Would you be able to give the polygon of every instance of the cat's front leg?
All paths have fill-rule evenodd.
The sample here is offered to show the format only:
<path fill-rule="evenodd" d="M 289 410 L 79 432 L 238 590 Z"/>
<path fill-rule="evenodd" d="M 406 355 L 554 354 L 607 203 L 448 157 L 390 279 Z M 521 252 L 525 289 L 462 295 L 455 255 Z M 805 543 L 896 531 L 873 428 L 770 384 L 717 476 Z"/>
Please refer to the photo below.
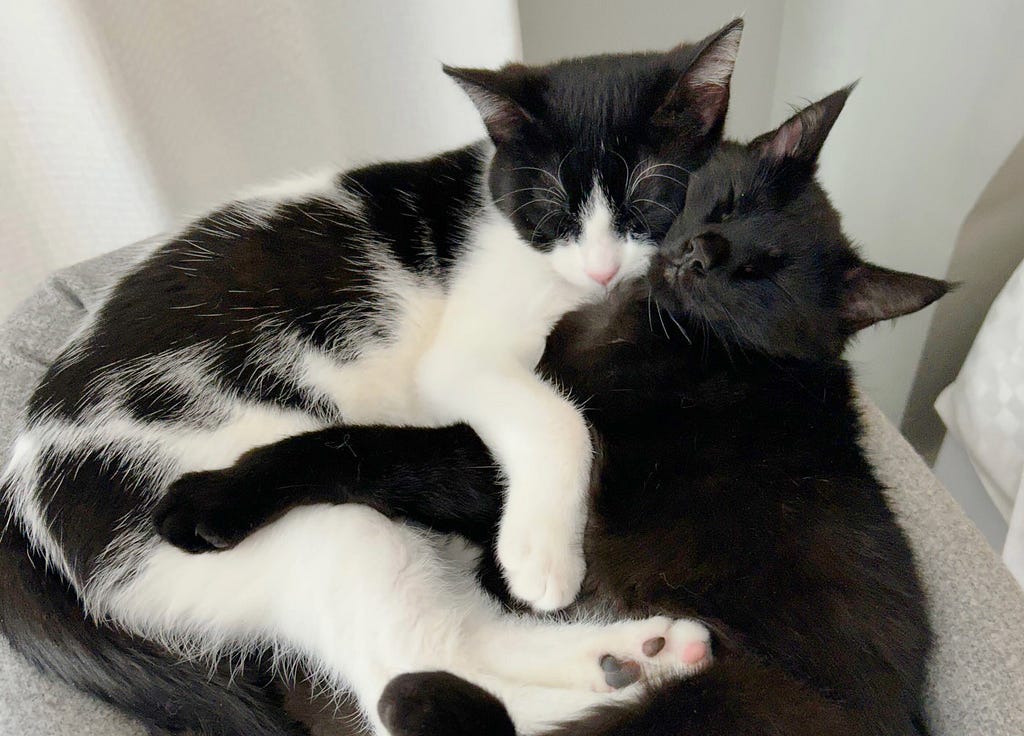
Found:
<path fill-rule="evenodd" d="M 388 516 L 409 518 L 442 531 L 454 531 L 482 545 L 492 536 L 502 492 L 492 460 L 479 438 L 465 425 L 434 429 L 336 426 L 291 437 L 249 451 L 229 468 L 185 474 L 173 482 L 153 509 L 153 519 L 159 535 L 176 546 L 192 553 L 231 548 L 262 526 L 298 506 L 319 503 L 363 503 Z"/>
<path fill-rule="evenodd" d="M 497 555 L 512 594 L 539 610 L 558 610 L 572 602 L 580 589 L 585 571 L 582 543 L 585 526 L 593 451 L 589 428 L 578 408 L 531 371 L 514 361 L 500 362 L 447 350 L 433 350 L 423 361 L 419 375 L 421 392 L 437 411 L 450 420 L 467 422 L 477 432 L 499 462 L 507 479 L 508 487 L 497 540 Z"/>
<path fill-rule="evenodd" d="M 538 413 L 531 419 L 524 417 L 502 421 L 496 417 L 493 427 L 478 430 L 498 457 L 507 476 L 508 489 L 499 528 L 496 551 L 511 592 L 540 611 L 554 611 L 569 605 L 577 597 L 585 572 L 583 540 L 586 523 L 593 450 L 588 426 L 576 407 L 556 396 L 558 403 L 543 401 L 537 403 Z"/>

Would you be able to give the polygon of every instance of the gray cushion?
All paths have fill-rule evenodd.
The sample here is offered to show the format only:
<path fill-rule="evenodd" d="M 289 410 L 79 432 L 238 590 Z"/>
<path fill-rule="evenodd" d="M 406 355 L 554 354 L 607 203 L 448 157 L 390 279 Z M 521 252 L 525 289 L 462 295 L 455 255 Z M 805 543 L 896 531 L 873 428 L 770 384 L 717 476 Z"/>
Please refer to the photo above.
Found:
<path fill-rule="evenodd" d="M 936 736 L 1021 736 L 1024 732 L 1024 595 L 979 534 L 915 452 L 876 407 L 864 401 L 865 444 L 890 488 L 893 505 L 911 538 L 931 599 L 933 621 L 939 638 L 931 669 L 928 706 L 932 730 Z M 78 265 L 54 275 L 41 290 L 21 306 L 0 329 L 0 447 L 7 448 L 15 430 L 17 415 L 30 389 L 76 326 L 97 304 L 104 289 L 139 255 L 138 245 Z M 98 702 L 38 675 L 0 640 L 0 733 L 27 736 L 130 736 L 142 733 L 142 728 Z"/>

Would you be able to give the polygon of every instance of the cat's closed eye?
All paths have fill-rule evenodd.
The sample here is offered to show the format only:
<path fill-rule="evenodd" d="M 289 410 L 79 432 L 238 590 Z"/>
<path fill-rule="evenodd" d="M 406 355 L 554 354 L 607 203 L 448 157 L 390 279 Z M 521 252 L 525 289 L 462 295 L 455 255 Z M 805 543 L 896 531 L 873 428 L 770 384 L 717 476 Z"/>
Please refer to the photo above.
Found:
<path fill-rule="evenodd" d="M 563 207 L 547 206 L 543 207 L 532 207 L 524 212 L 523 219 L 527 227 L 533 230 L 533 240 L 541 239 L 546 240 L 554 239 L 561 233 L 564 227 L 567 213 Z"/>
<path fill-rule="evenodd" d="M 735 208 L 736 200 L 734 188 L 730 187 L 728 194 L 714 206 L 706 218 L 706 223 L 717 224 L 725 222 L 732 216 Z"/>
<path fill-rule="evenodd" d="M 733 273 L 733 277 L 740 280 L 756 280 L 769 278 L 783 268 L 786 264 L 786 258 L 780 249 L 774 248 L 768 251 L 759 254 L 750 260 L 740 265 Z"/>
<path fill-rule="evenodd" d="M 734 189 L 731 185 L 728 194 L 717 202 L 705 219 L 706 224 L 720 224 L 730 221 L 734 216 L 745 214 L 751 210 L 754 204 L 753 194 L 747 192 L 737 196 Z"/>

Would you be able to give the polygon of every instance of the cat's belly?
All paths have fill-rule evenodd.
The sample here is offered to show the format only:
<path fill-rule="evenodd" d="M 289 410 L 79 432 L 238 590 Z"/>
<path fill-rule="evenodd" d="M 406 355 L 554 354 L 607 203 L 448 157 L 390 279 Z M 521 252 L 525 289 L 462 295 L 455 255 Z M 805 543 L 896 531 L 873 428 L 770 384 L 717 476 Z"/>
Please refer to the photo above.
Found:
<path fill-rule="evenodd" d="M 338 409 L 344 423 L 424 426 L 438 426 L 444 423 L 423 401 L 417 390 L 416 373 L 422 357 L 434 342 L 446 302 L 443 292 L 439 286 L 418 288 L 404 295 L 402 310 L 388 318 L 394 326 L 388 339 L 380 344 L 365 348 L 357 358 L 341 362 L 324 353 L 309 352 L 304 356 L 303 383 L 329 398 Z"/>

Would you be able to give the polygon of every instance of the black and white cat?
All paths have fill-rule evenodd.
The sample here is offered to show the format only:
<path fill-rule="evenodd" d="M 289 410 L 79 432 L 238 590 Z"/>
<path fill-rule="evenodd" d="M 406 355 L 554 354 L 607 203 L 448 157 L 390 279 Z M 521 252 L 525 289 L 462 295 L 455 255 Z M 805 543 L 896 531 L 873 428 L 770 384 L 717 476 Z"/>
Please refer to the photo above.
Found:
<path fill-rule="evenodd" d="M 405 671 L 444 667 L 505 695 L 521 723 L 531 728 L 605 699 L 609 681 L 598 662 L 604 654 L 639 662 L 649 671 L 694 669 L 707 662 L 707 630 L 697 622 L 656 617 L 607 625 L 540 623 L 505 615 L 472 581 L 442 586 L 448 567 L 465 568 L 465 554 L 448 555 L 433 538 L 365 508 L 343 507 L 294 514 L 249 546 L 214 556 L 191 556 L 158 539 L 149 514 L 169 484 L 183 473 L 225 467 L 251 448 L 341 422 L 432 427 L 465 420 L 479 432 L 509 480 L 496 554 L 513 593 L 538 609 L 558 609 L 574 599 L 583 577 L 582 539 L 592 456 L 588 427 L 573 402 L 533 372 L 549 331 L 561 316 L 641 274 L 684 201 L 688 173 L 706 160 L 720 139 L 742 24 L 736 20 L 704 41 L 665 53 L 597 57 L 532 68 L 515 65 L 496 71 L 447 69 L 478 106 L 492 140 L 419 162 L 375 165 L 234 202 L 194 222 L 148 254 L 117 284 L 94 319 L 77 333 L 35 390 L 4 476 L 4 503 L 35 551 L 70 584 L 91 617 L 198 656 L 266 647 L 310 661 L 332 687 L 351 689 L 370 712 L 389 678 Z M 556 697 L 526 699 L 519 685 L 562 687 Z M 138 714 L 162 728 L 159 704 Z"/>
<path fill-rule="evenodd" d="M 812 104 L 774 130 L 745 145 L 726 142 L 690 180 L 686 203 L 651 265 L 648 284 L 624 285 L 610 300 L 569 314 L 550 336 L 541 368 L 555 379 L 590 398 L 585 409 L 602 447 L 587 539 L 588 573 L 582 605 L 610 609 L 620 616 L 698 616 L 716 634 L 716 663 L 692 677 L 661 682 L 636 703 L 606 707 L 551 731 L 552 736 L 785 734 L 789 736 L 909 736 L 921 733 L 925 666 L 931 638 L 923 593 L 910 550 L 859 443 L 859 415 L 842 349 L 860 328 L 921 309 L 948 291 L 946 282 L 864 263 L 842 232 L 838 215 L 814 177 L 818 152 L 850 93 L 846 88 Z M 489 468 L 489 453 L 468 426 L 432 430 L 337 426 L 248 452 L 233 468 L 187 476 L 162 499 L 157 518 L 164 533 L 189 548 L 206 537 L 249 545 L 313 503 L 364 503 L 444 529 L 455 529 L 484 544 L 500 510 L 502 478 Z M 495 698 L 449 673 L 404 674 L 387 687 L 379 712 L 395 736 L 466 736 L 513 733 L 521 718 L 513 706 L 511 721 Z M 445 505 L 440 478 L 460 487 L 458 515 Z M 286 512 L 282 518 L 248 537 L 249 532 Z"/>

